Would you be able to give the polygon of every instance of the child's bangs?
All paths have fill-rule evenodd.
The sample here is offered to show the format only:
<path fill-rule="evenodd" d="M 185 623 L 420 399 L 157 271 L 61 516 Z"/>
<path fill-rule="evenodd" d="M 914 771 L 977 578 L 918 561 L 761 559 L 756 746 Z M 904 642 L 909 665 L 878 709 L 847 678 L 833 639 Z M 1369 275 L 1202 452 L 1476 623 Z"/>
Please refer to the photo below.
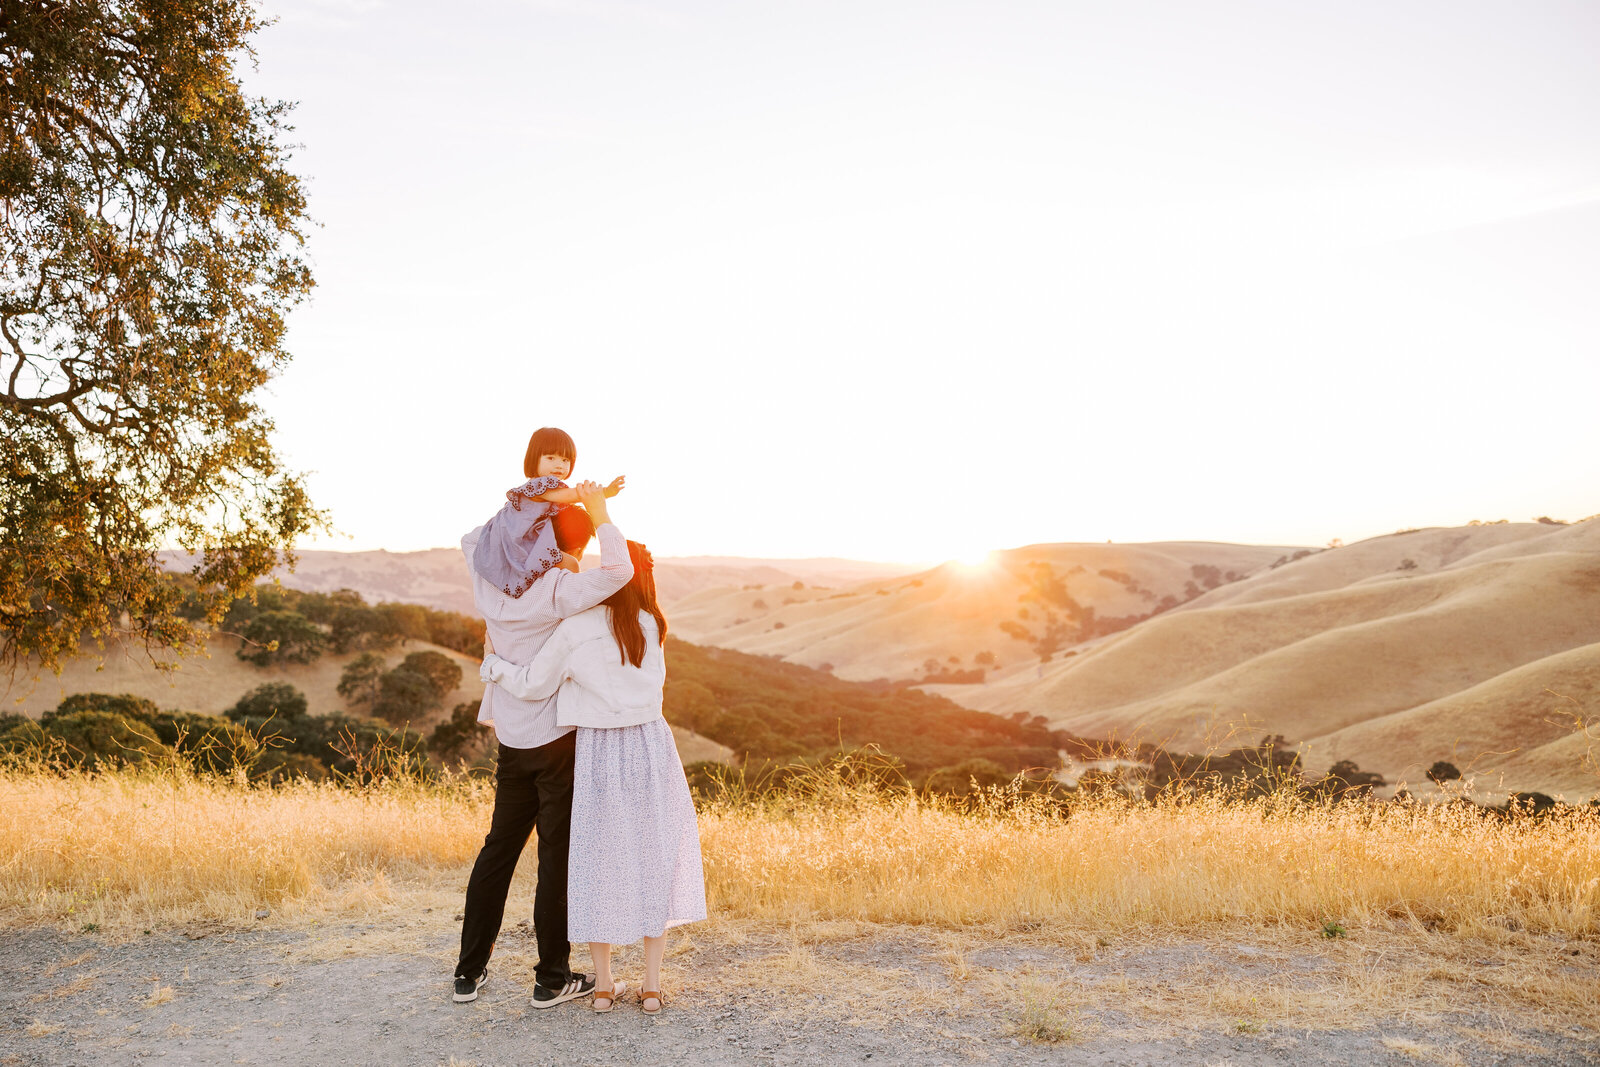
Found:
<path fill-rule="evenodd" d="M 540 458 L 545 455 L 557 455 L 568 460 L 569 464 L 576 466 L 576 445 L 565 431 L 551 427 L 544 427 L 534 432 L 530 439 L 525 456 L 525 471 L 528 477 L 533 477 Z"/>
<path fill-rule="evenodd" d="M 532 437 L 529 444 L 529 453 L 537 455 L 558 455 L 571 461 L 575 460 L 576 452 L 575 444 L 570 436 L 564 431 L 554 428 L 540 428 Z"/>

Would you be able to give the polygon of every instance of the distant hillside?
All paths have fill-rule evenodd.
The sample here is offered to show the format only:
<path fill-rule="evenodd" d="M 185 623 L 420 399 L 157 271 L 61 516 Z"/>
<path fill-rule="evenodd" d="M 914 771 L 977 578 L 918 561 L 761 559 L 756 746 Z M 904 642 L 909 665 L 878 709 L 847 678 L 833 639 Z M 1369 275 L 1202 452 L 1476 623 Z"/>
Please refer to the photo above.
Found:
<path fill-rule="evenodd" d="M 471 590 L 460 548 L 439 548 L 412 552 L 367 551 L 361 552 L 301 551 L 294 572 L 280 567 L 273 575 L 287 588 L 311 592 L 330 592 L 352 588 L 370 602 L 395 601 L 420 604 L 442 610 L 475 614 Z M 671 606 L 684 597 L 707 587 L 802 583 L 819 586 L 842 586 L 882 576 L 894 576 L 919 569 L 913 566 L 829 558 L 785 560 L 730 557 L 663 557 L 656 561 L 657 590 L 664 606 Z M 189 560 L 183 553 L 166 553 L 168 565 L 183 570 Z M 585 562 L 589 568 L 598 564 L 597 549 Z"/>
<path fill-rule="evenodd" d="M 656 561 L 655 575 L 658 594 L 663 606 L 674 607 L 686 596 L 704 589 L 720 587 L 741 588 L 748 585 L 790 585 L 796 581 L 815 587 L 843 587 L 861 582 L 913 573 L 923 568 L 913 565 L 830 558 L 794 559 L 765 559 L 698 556 L 694 557 L 664 557 Z M 587 557 L 586 562 L 590 567 L 598 563 L 598 554 Z"/>
<path fill-rule="evenodd" d="M 411 552 L 391 552 L 384 550 L 353 552 L 307 550 L 299 552 L 294 571 L 280 567 L 271 574 L 286 587 L 307 592 L 332 592 L 346 588 L 358 592 L 369 602 L 394 601 L 419 604 L 441 610 L 476 614 L 460 548 L 438 548 Z M 164 554 L 170 569 L 187 569 L 188 556 L 177 552 Z"/>
<path fill-rule="evenodd" d="M 153 701 L 159 708 L 220 714 L 246 693 L 267 682 L 287 682 L 304 693 L 313 714 L 347 709 L 346 701 L 336 692 L 341 672 L 359 653 L 325 653 L 310 664 L 284 663 L 262 668 L 241 660 L 233 653 L 241 646 L 235 637 L 213 634 L 209 639 L 208 656 L 179 658 L 163 655 L 160 661 L 177 664 L 177 671 L 159 672 L 142 649 L 112 644 L 103 655 L 91 646 L 65 664 L 60 677 L 47 671 L 34 676 L 21 670 L 6 692 L 1 708 L 35 717 L 56 707 L 66 696 L 85 692 L 127 693 Z M 412 640 L 383 655 L 395 666 L 410 652 L 434 650 L 448 657 L 463 669 L 461 685 L 444 698 L 443 709 L 424 723 L 412 723 L 415 729 L 429 728 L 459 702 L 481 700 L 483 686 L 478 679 L 478 661 L 443 647 Z"/>
<path fill-rule="evenodd" d="M 1058 726 L 1086 736 L 1129 735 L 1182 750 L 1222 743 L 1231 729 L 1250 742 L 1269 732 L 1302 743 L 1307 766 L 1318 770 L 1342 758 L 1415 785 L 1435 760 L 1447 760 L 1476 775 L 1480 789 L 1557 791 L 1578 799 L 1600 790 L 1600 748 L 1600 521 L 1573 525 L 1507 524 L 1420 530 L 1376 538 L 1260 571 L 1079 650 L 1080 655 L 1005 671 L 985 685 L 929 687 L 974 708 L 1037 711 Z M 1575 717 L 1595 724 L 1586 735 L 1575 727 Z"/>
<path fill-rule="evenodd" d="M 933 663 L 942 671 L 1033 669 L 1053 647 L 1059 655 L 1088 635 L 1114 631 L 1145 615 L 1171 609 L 1211 588 L 1244 578 L 1304 549 L 1194 542 L 1149 544 L 1045 544 L 999 552 L 980 568 L 953 563 L 915 574 L 855 583 L 842 589 L 818 589 L 807 584 L 705 589 L 673 604 L 671 626 L 688 640 L 755 653 L 782 656 L 853 680 L 922 678 Z"/>

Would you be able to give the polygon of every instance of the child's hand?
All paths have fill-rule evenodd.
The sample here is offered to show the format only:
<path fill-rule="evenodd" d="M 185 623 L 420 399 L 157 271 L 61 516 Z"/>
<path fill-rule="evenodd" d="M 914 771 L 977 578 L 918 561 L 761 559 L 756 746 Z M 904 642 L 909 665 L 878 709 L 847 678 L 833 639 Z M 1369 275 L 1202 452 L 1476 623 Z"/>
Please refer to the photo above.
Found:
<path fill-rule="evenodd" d="M 494 653 L 492 641 L 486 628 L 484 643 L 484 656 L 486 657 Z"/>
<path fill-rule="evenodd" d="M 620 493 L 624 487 L 625 480 L 625 476 L 618 476 L 604 488 L 604 495 L 607 497 L 614 497 Z"/>

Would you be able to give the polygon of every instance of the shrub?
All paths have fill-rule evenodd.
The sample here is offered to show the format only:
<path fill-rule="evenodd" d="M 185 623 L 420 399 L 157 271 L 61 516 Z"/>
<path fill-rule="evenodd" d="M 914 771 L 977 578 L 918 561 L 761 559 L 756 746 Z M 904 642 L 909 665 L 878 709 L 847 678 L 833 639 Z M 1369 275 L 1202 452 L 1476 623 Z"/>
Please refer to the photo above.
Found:
<path fill-rule="evenodd" d="M 192 712 L 169 711 L 156 714 L 154 721 L 157 739 L 177 753 L 185 757 L 195 770 L 216 773 L 225 773 L 238 768 L 250 769 L 264 753 L 264 746 L 247 728 L 224 717 Z"/>
<path fill-rule="evenodd" d="M 399 669 L 413 671 L 428 678 L 440 700 L 460 686 L 463 678 L 463 672 L 459 664 L 444 654 L 430 650 L 409 654 L 402 662 Z"/>
<path fill-rule="evenodd" d="M 1321 785 L 1323 789 L 1339 796 L 1369 794 L 1373 788 L 1385 785 L 1385 781 L 1381 774 L 1360 770 L 1355 761 L 1343 760 L 1337 762 L 1330 767 Z"/>
<path fill-rule="evenodd" d="M 371 704 L 377 699 L 380 679 L 387 669 L 387 661 L 381 656 L 369 652 L 364 653 L 345 667 L 337 687 L 337 692 L 351 705 Z"/>
<path fill-rule="evenodd" d="M 1437 784 L 1441 784 L 1446 781 L 1462 779 L 1462 775 L 1458 768 L 1452 763 L 1445 761 L 1437 761 L 1426 771 L 1426 777 Z"/>
<path fill-rule="evenodd" d="M 86 712 L 102 712 L 133 720 L 141 720 L 153 724 L 158 711 L 155 704 L 147 699 L 128 694 L 109 694 L 93 692 L 69 695 L 54 709 L 43 713 L 39 725 L 47 727 L 60 718 Z"/>
<path fill-rule="evenodd" d="M 162 759 L 173 754 L 171 747 L 161 743 L 151 722 L 140 719 L 132 719 L 106 711 L 78 711 L 54 716 L 44 733 L 61 741 L 64 746 L 63 759 L 72 766 L 109 767 L 125 763 L 140 764 Z"/>
<path fill-rule="evenodd" d="M 373 715 L 393 725 L 419 720 L 441 703 L 441 697 L 432 679 L 419 672 L 403 668 L 399 668 L 384 674 L 379 681 L 379 693 L 372 706 Z"/>
<path fill-rule="evenodd" d="M 478 722 L 479 702 L 469 701 L 456 704 L 449 717 L 436 726 L 429 737 L 428 748 L 443 761 L 475 762 L 487 756 L 489 747 L 486 743 L 492 736 L 489 730 Z"/>
<path fill-rule="evenodd" d="M 244 643 L 236 653 L 238 658 L 262 667 L 277 663 L 311 663 L 322 654 L 326 639 L 316 624 L 296 611 L 261 611 L 245 625 L 241 633 Z"/>
<path fill-rule="evenodd" d="M 441 706 L 445 697 L 460 685 L 462 678 L 461 667 L 442 653 L 425 651 L 408 655 L 397 668 L 379 676 L 377 694 L 372 703 L 372 711 L 375 716 L 395 725 L 421 719 Z"/>
<path fill-rule="evenodd" d="M 234 706 L 224 713 L 227 718 L 236 722 L 265 724 L 269 720 L 281 721 L 302 719 L 308 715 L 308 703 L 305 695 L 291 684 L 280 682 L 263 684 L 243 696 Z"/>
<path fill-rule="evenodd" d="M 305 753 L 283 748 L 268 748 L 262 754 L 251 769 L 251 778 L 270 784 L 286 782 L 301 778 L 319 782 L 329 777 L 329 768 L 320 760 Z"/>
<path fill-rule="evenodd" d="M 928 776 L 925 786 L 930 791 L 963 795 L 979 791 L 985 788 L 1007 784 L 1014 776 L 992 760 L 981 758 L 971 758 L 956 765 L 937 769 Z"/>

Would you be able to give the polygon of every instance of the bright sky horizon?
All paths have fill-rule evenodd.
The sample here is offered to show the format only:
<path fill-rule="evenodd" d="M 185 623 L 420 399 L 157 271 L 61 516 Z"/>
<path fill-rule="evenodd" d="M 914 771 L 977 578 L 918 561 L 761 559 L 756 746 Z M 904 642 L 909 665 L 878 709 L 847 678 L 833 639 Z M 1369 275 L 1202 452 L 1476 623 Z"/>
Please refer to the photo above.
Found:
<path fill-rule="evenodd" d="M 291 366 L 266 397 L 285 452 L 341 532 L 302 548 L 410 550 L 451 545 L 500 506 L 535 427 L 562 426 L 578 441 L 577 478 L 627 475 L 617 523 L 660 554 L 933 561 L 1036 542 L 1196 540 L 1318 545 L 1411 527 L 1600 513 L 1600 5 L 1581 3 L 950 2 L 657 3 L 652 0 L 492 0 L 451 9 L 400 0 L 269 0 L 250 91 L 297 102 L 294 168 L 308 179 L 316 292 L 290 319 Z"/>

